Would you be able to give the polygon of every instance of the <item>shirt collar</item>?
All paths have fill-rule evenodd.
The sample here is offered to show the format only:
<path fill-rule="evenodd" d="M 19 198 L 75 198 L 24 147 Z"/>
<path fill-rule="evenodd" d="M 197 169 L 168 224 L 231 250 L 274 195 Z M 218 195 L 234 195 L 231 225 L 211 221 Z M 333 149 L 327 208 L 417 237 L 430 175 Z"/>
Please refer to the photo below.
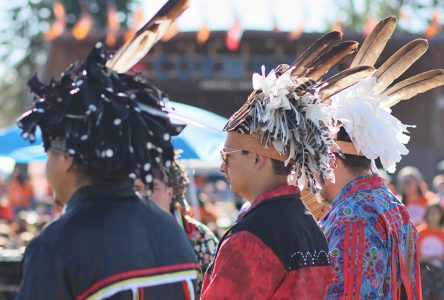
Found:
<path fill-rule="evenodd" d="M 128 197 L 136 195 L 134 189 L 132 180 L 126 180 L 120 182 L 106 183 L 94 185 L 84 186 L 80 188 L 73 194 L 71 198 L 68 202 L 66 208 L 66 212 L 67 212 L 75 207 L 80 205 L 86 201 L 89 201 L 101 198 L 111 198 Z"/>
<path fill-rule="evenodd" d="M 353 180 L 346 185 L 344 187 L 338 195 L 334 199 L 332 203 L 332 207 L 334 206 L 344 199 L 364 189 L 380 187 L 385 185 L 384 179 L 378 175 L 374 173 L 370 174 L 364 175 Z"/>
<path fill-rule="evenodd" d="M 253 202 L 251 206 L 244 212 L 239 215 L 239 218 L 242 218 L 247 214 L 259 204 L 266 200 L 286 195 L 293 195 L 300 194 L 300 190 L 296 186 L 285 184 L 284 184 L 272 189 L 266 190 L 260 193 Z"/>

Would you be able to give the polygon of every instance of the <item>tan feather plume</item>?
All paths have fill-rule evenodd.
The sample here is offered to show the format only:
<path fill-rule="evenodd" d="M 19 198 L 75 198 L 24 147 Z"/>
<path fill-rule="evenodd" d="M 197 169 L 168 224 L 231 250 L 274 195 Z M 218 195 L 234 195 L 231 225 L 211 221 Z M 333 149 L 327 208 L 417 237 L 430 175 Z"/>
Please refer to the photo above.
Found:
<path fill-rule="evenodd" d="M 326 101 L 333 96 L 343 90 L 355 84 L 361 80 L 371 75 L 375 72 L 375 68 L 371 66 L 364 66 L 360 65 L 349 69 L 347 69 L 331 77 L 324 82 L 319 90 L 322 100 Z"/>
<path fill-rule="evenodd" d="M 310 47 L 291 64 L 292 67 L 295 67 L 292 72 L 292 76 L 298 76 L 304 73 L 308 65 L 314 61 L 318 58 L 330 48 L 335 44 L 341 40 L 342 40 L 342 33 L 337 31 L 333 31 L 326 34 L 313 43 Z"/>
<path fill-rule="evenodd" d="M 291 67 L 296 67 L 292 72 L 300 87 L 304 87 L 298 92 L 298 96 L 304 94 L 309 86 L 311 86 L 316 83 L 310 80 L 312 72 L 318 79 L 326 73 L 333 66 L 340 61 L 346 56 L 356 51 L 357 45 L 354 44 L 357 42 L 345 42 L 333 47 L 342 37 L 342 33 L 333 31 L 323 36 L 312 44 L 305 52 L 294 61 Z M 256 103 L 257 100 L 256 95 L 259 91 L 253 91 L 249 96 L 247 100 L 232 116 L 228 121 L 224 129 L 228 131 L 233 130 L 238 126 L 243 123 Z M 277 76 L 279 76 L 291 66 L 285 65 L 280 65 L 275 70 Z M 315 72 L 317 67 L 322 68 L 318 73 L 322 74 L 320 76 Z M 302 73 L 304 75 L 298 78 Z M 296 68 L 299 70 L 295 73 Z"/>
<path fill-rule="evenodd" d="M 358 43 L 354 41 L 346 41 L 340 43 L 321 55 L 321 56 L 309 65 L 304 76 L 312 80 L 317 81 L 323 76 L 332 68 L 346 57 L 356 52 L 358 47 Z"/>
<path fill-rule="evenodd" d="M 159 40 L 166 32 L 174 20 L 178 17 L 188 8 L 189 0 L 169 0 L 156 14 L 153 18 L 149 21 L 138 31 L 132 39 L 123 45 L 107 63 L 106 66 L 111 70 L 121 73 L 125 73 L 146 55 L 148 52 Z"/>
<path fill-rule="evenodd" d="M 425 53 L 428 47 L 428 41 L 424 39 L 415 39 L 400 49 L 380 66 L 375 74 L 376 79 L 375 92 L 378 94 L 385 90 L 391 83 L 401 75 L 418 59 Z"/>
<path fill-rule="evenodd" d="M 373 66 L 384 49 L 388 41 L 391 37 L 396 27 L 396 16 L 390 16 L 380 21 L 375 27 L 372 31 L 367 37 L 361 46 L 359 50 L 351 64 L 351 67 L 354 67 L 358 65 L 368 65 Z"/>
<path fill-rule="evenodd" d="M 391 107 L 403 100 L 406 100 L 411 98 L 418 94 L 426 92 L 434 88 L 444 85 L 444 69 L 435 69 L 414 76 L 400 82 L 394 85 L 385 91 L 383 95 L 390 97 L 389 103 L 385 103 L 386 107 Z"/>

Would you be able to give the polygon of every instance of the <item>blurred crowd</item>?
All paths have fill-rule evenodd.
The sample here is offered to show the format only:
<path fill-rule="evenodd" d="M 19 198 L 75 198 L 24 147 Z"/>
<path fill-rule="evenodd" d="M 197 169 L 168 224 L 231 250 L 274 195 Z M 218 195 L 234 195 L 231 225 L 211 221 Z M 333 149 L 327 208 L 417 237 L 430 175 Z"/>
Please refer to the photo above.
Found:
<path fill-rule="evenodd" d="M 413 167 L 405 167 L 399 171 L 397 178 L 399 197 L 406 206 L 412 221 L 417 227 L 419 233 L 418 248 L 421 264 L 421 274 L 423 289 L 423 295 L 424 299 L 444 299 L 444 193 L 444 175 L 440 174 L 434 177 L 433 182 L 433 190 L 431 191 L 424 180 L 422 175 L 418 169 Z"/>
<path fill-rule="evenodd" d="M 25 168 L 16 168 L 9 176 L 4 179 L 0 176 L 0 252 L 5 249 L 13 249 L 23 251 L 28 242 L 50 221 L 60 215 L 62 208 L 54 200 L 49 186 L 45 181 L 44 193 L 37 194 L 34 190 L 35 185 L 29 177 Z M 194 175 L 194 184 L 193 189 L 189 189 L 187 197 L 192 205 L 191 209 L 195 218 L 206 224 L 217 236 L 221 236 L 233 223 L 237 217 L 238 211 L 243 202 L 241 198 L 231 192 L 227 183 L 221 174 Z"/>
<path fill-rule="evenodd" d="M 35 196 L 33 187 L 26 171 L 22 168 L 16 168 L 6 181 L 0 177 L 0 249 L 15 249 L 23 251 L 28 242 L 51 220 L 60 214 L 61 208 L 54 204 L 50 196 L 51 192 L 48 186 L 46 195 L 37 199 Z"/>
<path fill-rule="evenodd" d="M 396 186 L 386 174 L 380 174 L 387 179 L 387 184 L 391 191 L 405 204 L 413 222 L 419 233 L 419 243 L 418 247 L 421 263 L 421 271 L 424 299 L 444 299 L 444 234 L 444 174 L 440 174 L 434 177 L 431 188 L 426 183 L 421 173 L 417 168 L 409 166 L 402 169 L 397 173 Z M 48 191 L 42 196 L 36 197 L 31 180 L 30 180 L 24 168 L 18 168 L 6 179 L 0 178 L 0 255 L 7 249 L 15 249 L 22 252 L 29 241 L 49 222 L 60 214 L 62 209 L 53 201 L 49 187 L 44 187 Z M 244 201 L 230 192 L 228 184 L 220 174 L 208 174 L 204 175 L 194 174 L 194 186 L 189 189 L 187 198 L 191 200 L 194 217 L 209 227 L 219 237 L 233 224 Z"/>

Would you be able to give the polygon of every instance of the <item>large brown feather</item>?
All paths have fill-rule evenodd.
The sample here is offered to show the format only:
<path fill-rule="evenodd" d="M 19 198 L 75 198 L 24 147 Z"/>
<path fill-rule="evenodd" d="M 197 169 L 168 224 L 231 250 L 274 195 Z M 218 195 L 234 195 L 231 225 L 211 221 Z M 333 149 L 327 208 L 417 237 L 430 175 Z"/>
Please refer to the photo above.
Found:
<path fill-rule="evenodd" d="M 135 35 L 132 39 L 123 45 L 107 63 L 107 67 L 112 70 L 121 73 L 125 73 L 130 69 L 148 53 L 148 52 L 166 32 L 173 21 L 183 13 L 188 8 L 189 0 L 169 0 L 150 21 L 147 22 Z"/>
<path fill-rule="evenodd" d="M 357 66 L 352 68 L 345 70 L 331 77 L 324 82 L 319 90 L 322 101 L 326 101 L 333 96 L 343 90 L 355 84 L 361 80 L 372 75 L 375 71 L 375 68 L 371 66 Z"/>
<path fill-rule="evenodd" d="M 312 80 L 317 81 L 323 76 L 332 68 L 346 57 L 356 52 L 358 45 L 358 43 L 354 41 L 345 41 L 333 47 L 323 54 L 315 61 L 309 65 L 304 76 Z"/>
<path fill-rule="evenodd" d="M 373 66 L 384 49 L 388 41 L 392 35 L 396 27 L 396 16 L 390 16 L 380 21 L 375 27 L 372 31 L 367 37 L 361 46 L 359 50 L 351 64 L 351 68 L 358 65 L 368 65 Z"/>
<path fill-rule="evenodd" d="M 444 85 L 444 70 L 440 69 L 435 69 L 419 74 L 395 84 L 384 92 L 383 95 L 390 97 L 389 103 L 385 104 L 389 107 L 396 105 L 400 101 L 409 99 L 418 94 L 423 93 L 431 89 Z"/>
<path fill-rule="evenodd" d="M 375 74 L 376 79 L 375 92 L 378 94 L 385 90 L 391 83 L 401 75 L 420 57 L 425 53 L 428 47 L 428 42 L 424 39 L 415 39 L 403 47 L 399 50 L 380 66 Z"/>
<path fill-rule="evenodd" d="M 291 66 L 295 67 L 292 72 L 292 76 L 298 76 L 304 73 L 306 69 L 307 65 L 314 61 L 321 55 L 336 43 L 342 39 L 342 33 L 337 31 L 333 31 L 326 34 L 313 43 L 308 49 L 293 62 Z"/>

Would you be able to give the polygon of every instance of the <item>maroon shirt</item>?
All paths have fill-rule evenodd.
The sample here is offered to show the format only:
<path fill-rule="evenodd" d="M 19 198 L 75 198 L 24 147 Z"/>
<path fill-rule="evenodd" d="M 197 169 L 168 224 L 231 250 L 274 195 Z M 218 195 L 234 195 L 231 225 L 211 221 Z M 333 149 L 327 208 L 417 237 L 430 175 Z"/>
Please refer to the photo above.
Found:
<path fill-rule="evenodd" d="M 293 186 L 284 185 L 275 189 L 263 192 L 258 197 L 248 211 L 242 214 L 234 226 L 229 230 L 220 243 L 215 259 L 205 275 L 201 299 L 308 299 L 312 300 L 324 299 L 332 274 L 327 242 L 316 222 L 300 199 L 299 190 Z"/>

